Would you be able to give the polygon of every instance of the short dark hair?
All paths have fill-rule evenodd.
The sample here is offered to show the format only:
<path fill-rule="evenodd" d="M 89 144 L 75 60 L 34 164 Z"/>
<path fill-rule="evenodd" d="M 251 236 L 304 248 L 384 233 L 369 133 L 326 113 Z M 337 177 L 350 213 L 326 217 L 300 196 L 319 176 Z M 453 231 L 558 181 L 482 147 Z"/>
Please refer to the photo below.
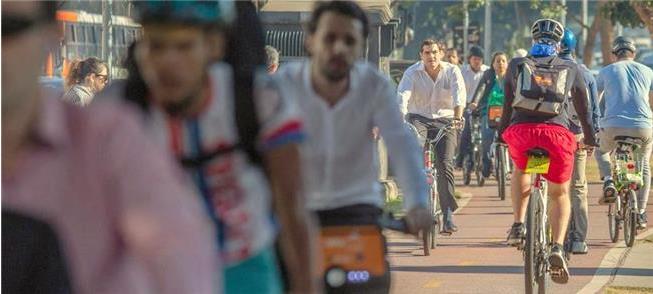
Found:
<path fill-rule="evenodd" d="M 437 45 L 440 52 L 441 51 L 447 51 L 445 43 L 439 40 L 432 39 L 428 38 L 430 39 L 425 39 L 422 43 L 419 50 L 420 54 L 422 51 L 424 46 L 426 46 Z"/>
<path fill-rule="evenodd" d="M 363 29 L 362 33 L 364 38 L 367 38 L 369 34 L 369 22 L 366 13 L 359 5 L 352 1 L 328 1 L 324 2 L 318 2 L 315 6 L 308 24 L 308 29 L 311 34 L 315 33 L 320 17 L 326 12 L 333 12 L 347 16 L 358 20 L 362 23 Z"/>
<path fill-rule="evenodd" d="M 635 53 L 627 49 L 621 49 L 613 54 L 619 58 L 631 58 L 635 57 Z"/>

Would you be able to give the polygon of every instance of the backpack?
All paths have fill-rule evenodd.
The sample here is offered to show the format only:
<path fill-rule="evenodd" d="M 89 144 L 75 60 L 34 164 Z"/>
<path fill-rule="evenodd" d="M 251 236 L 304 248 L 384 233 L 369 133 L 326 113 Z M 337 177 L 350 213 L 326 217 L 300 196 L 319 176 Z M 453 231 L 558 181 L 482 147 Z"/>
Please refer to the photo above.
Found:
<path fill-rule="evenodd" d="M 525 112 L 530 115 L 544 117 L 554 117 L 564 112 L 569 95 L 569 90 L 573 81 L 573 76 L 570 67 L 565 62 L 560 59 L 555 57 L 546 62 L 538 62 L 530 57 L 524 59 L 524 63 L 520 65 L 520 70 L 517 79 L 517 84 L 515 97 L 511 106 L 517 111 Z"/>

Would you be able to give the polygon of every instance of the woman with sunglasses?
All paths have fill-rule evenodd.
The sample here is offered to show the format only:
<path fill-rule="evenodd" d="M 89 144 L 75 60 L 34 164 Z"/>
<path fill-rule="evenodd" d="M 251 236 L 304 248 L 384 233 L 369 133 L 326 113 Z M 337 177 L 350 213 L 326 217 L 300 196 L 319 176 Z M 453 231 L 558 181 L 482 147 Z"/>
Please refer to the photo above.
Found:
<path fill-rule="evenodd" d="M 106 63 L 95 57 L 90 57 L 86 59 L 74 62 L 71 64 L 71 68 L 66 78 L 66 89 L 68 89 L 64 95 L 63 99 L 77 105 L 84 106 L 88 105 L 92 100 L 95 94 L 99 92 L 104 88 L 108 81 L 108 67 Z"/>

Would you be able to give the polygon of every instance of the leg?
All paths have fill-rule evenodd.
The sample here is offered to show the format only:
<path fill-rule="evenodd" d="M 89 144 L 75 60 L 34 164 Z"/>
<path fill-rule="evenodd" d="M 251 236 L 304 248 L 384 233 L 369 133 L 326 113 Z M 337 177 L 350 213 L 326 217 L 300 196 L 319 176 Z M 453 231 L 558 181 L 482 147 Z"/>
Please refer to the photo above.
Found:
<path fill-rule="evenodd" d="M 527 208 L 530 194 L 531 184 L 531 174 L 525 174 L 524 171 L 516 168 L 511 179 L 511 196 L 513 209 L 514 223 L 524 223 L 525 221 Z"/>
<path fill-rule="evenodd" d="M 445 223 L 445 227 L 448 224 L 453 225 L 453 212 L 458 208 L 455 198 L 455 192 L 453 168 L 453 159 L 455 152 L 457 140 L 457 132 L 448 133 L 436 144 L 435 149 L 436 158 L 435 165 L 437 173 L 437 187 L 439 199 Z M 437 131 L 434 131 L 433 137 Z"/>
<path fill-rule="evenodd" d="M 574 172 L 571 179 L 571 201 L 573 213 L 573 217 L 572 221 L 574 230 L 570 233 L 573 241 L 584 242 L 587 236 L 587 180 L 585 176 L 585 166 L 587 159 L 587 151 L 580 149 L 574 154 Z"/>
<path fill-rule="evenodd" d="M 481 148 L 482 160 L 482 169 L 483 177 L 488 178 L 493 169 L 493 163 L 491 157 L 493 151 L 491 147 L 493 142 L 496 131 L 492 129 L 487 126 L 487 122 L 485 121 L 482 126 L 482 144 Z"/>
<path fill-rule="evenodd" d="M 456 157 L 456 167 L 462 168 L 464 163 L 465 157 L 469 157 L 471 162 L 472 160 L 473 162 L 471 145 L 472 141 L 471 118 L 470 112 L 465 112 L 464 116 L 465 122 L 464 128 L 461 135 L 460 142 L 458 150 L 458 153 Z"/>
<path fill-rule="evenodd" d="M 548 183 L 549 195 L 551 201 L 550 214 L 549 220 L 551 224 L 553 236 L 552 241 L 558 244 L 563 244 L 569 221 L 571 210 L 571 204 L 569 198 L 569 185 L 570 181 L 559 184 L 550 182 Z"/>
<path fill-rule="evenodd" d="M 650 192 L 651 179 L 650 166 L 650 160 L 653 149 L 653 141 L 650 136 L 649 136 L 645 146 L 639 150 L 643 165 L 642 170 L 643 183 L 642 187 L 638 192 L 638 206 L 640 210 L 640 213 L 645 213 L 648 200 Z M 647 132 L 651 132 L 650 128 Z"/>

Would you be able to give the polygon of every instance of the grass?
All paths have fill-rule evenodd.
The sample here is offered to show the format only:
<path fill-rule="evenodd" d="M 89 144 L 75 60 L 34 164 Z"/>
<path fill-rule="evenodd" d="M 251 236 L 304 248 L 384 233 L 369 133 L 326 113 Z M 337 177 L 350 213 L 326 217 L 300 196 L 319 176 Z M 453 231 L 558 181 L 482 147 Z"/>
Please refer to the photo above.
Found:
<path fill-rule="evenodd" d="M 641 287 L 633 287 L 615 286 L 611 286 L 606 289 L 605 293 L 608 294 L 636 294 L 653 293 L 653 288 Z"/>

